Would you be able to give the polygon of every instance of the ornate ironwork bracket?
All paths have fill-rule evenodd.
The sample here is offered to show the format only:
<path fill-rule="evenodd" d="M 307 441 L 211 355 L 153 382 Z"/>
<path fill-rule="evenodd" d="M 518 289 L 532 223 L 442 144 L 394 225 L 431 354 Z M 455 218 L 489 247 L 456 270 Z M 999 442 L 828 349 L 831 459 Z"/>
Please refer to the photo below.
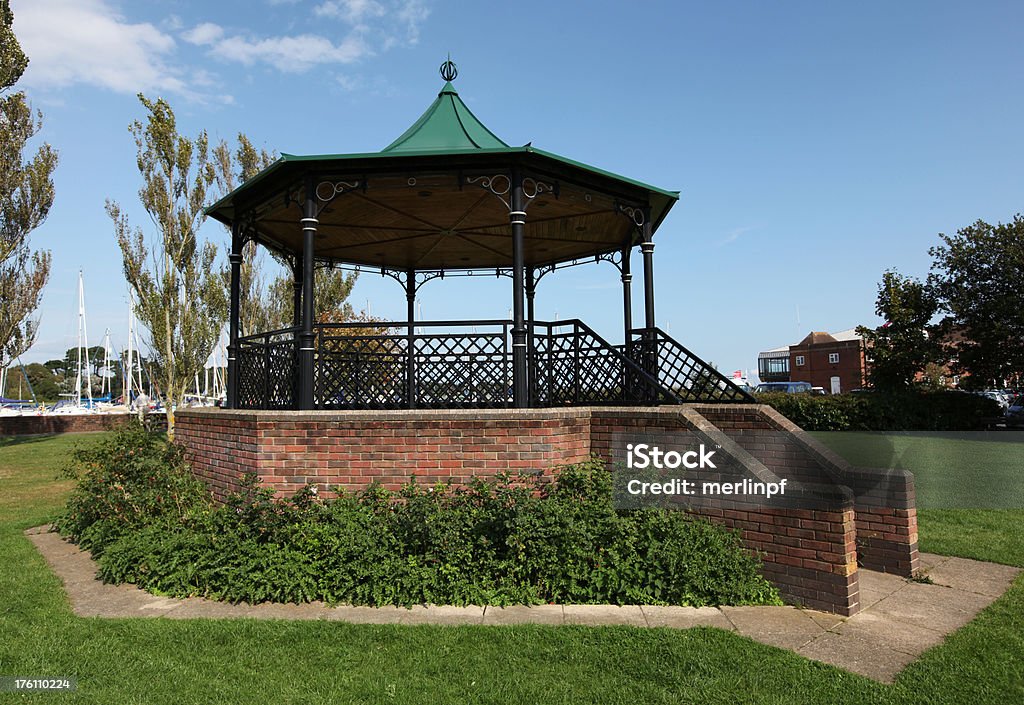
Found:
<path fill-rule="evenodd" d="M 622 274 L 622 253 L 620 249 L 615 251 L 604 253 L 591 257 L 574 259 L 570 261 L 546 265 L 535 268 L 535 286 L 547 274 L 559 270 L 587 263 L 605 261 L 610 263 L 618 269 Z"/>
<path fill-rule="evenodd" d="M 340 196 L 356 190 L 366 190 L 366 178 L 351 181 L 339 180 L 329 180 L 321 181 L 315 188 L 315 194 L 318 202 L 317 211 L 318 216 L 331 203 Z"/>
<path fill-rule="evenodd" d="M 614 205 L 616 212 L 630 219 L 636 228 L 641 228 L 645 221 L 645 212 L 644 207 L 626 204 L 616 201 Z"/>
<path fill-rule="evenodd" d="M 461 184 L 472 184 L 489 191 L 499 199 L 511 213 L 513 210 L 511 202 L 512 181 L 510 175 L 503 173 L 489 175 L 481 175 L 470 177 L 461 176 Z M 523 209 L 524 214 L 535 198 L 545 193 L 553 194 L 557 199 L 559 191 L 558 182 L 548 182 L 527 176 L 521 179 L 521 186 L 524 198 Z"/>

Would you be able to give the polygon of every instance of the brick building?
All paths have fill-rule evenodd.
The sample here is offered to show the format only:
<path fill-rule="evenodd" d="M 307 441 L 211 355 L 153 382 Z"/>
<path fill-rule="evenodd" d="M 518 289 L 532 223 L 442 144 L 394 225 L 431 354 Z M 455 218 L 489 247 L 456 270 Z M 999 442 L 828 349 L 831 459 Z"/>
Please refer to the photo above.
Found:
<path fill-rule="evenodd" d="M 759 376 L 763 382 L 808 382 L 813 386 L 822 388 L 831 393 L 840 393 L 865 387 L 867 366 L 864 340 L 857 334 L 854 328 L 831 334 L 824 332 L 810 332 L 801 342 L 760 353 L 758 358 Z"/>

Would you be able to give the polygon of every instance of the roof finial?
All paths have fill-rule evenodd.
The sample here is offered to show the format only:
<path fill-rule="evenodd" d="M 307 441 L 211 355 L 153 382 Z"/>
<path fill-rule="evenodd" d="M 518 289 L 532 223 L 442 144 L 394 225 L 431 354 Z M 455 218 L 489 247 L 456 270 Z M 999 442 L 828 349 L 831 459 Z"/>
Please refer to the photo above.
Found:
<path fill-rule="evenodd" d="M 450 53 L 449 52 L 447 59 L 440 67 L 440 73 L 442 78 L 447 82 L 451 82 L 457 77 L 458 73 L 455 63 L 451 61 Z"/>

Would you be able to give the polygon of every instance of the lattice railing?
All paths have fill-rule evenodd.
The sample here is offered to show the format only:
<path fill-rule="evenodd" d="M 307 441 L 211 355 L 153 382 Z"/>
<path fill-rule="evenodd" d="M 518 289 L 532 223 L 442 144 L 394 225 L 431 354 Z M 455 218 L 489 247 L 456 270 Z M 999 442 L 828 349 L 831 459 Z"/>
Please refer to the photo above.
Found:
<path fill-rule="evenodd" d="M 655 378 L 681 402 L 727 403 L 746 402 L 752 403 L 756 401 L 752 396 L 738 387 L 718 371 L 658 328 L 632 329 L 628 355 Z"/>
<path fill-rule="evenodd" d="M 511 401 L 512 367 L 507 327 L 500 332 L 480 333 L 419 335 L 414 338 L 414 362 L 415 388 L 417 407 L 428 408 L 488 408 L 509 406 Z"/>
<path fill-rule="evenodd" d="M 238 408 L 249 409 L 294 409 L 296 382 L 298 374 L 297 363 L 297 347 L 294 339 L 295 328 L 276 331 L 239 338 L 237 355 L 238 373 Z"/>
<path fill-rule="evenodd" d="M 396 409 L 406 407 L 406 373 L 407 341 L 405 337 L 396 335 L 343 335 L 335 328 L 318 331 L 315 363 L 315 396 L 318 407 L 332 409 Z"/>
<path fill-rule="evenodd" d="M 387 323 L 374 327 L 364 323 L 319 324 L 315 327 L 314 396 L 317 409 L 491 408 L 512 406 L 513 368 L 510 339 L 511 321 L 417 322 L 411 335 L 403 324 Z M 551 406 L 625 404 L 646 405 L 691 402 L 752 402 L 751 397 L 658 328 L 633 330 L 628 344 L 614 347 L 579 320 L 533 323 L 528 338 L 529 404 L 534 407 Z M 298 375 L 296 328 L 240 338 L 238 349 L 239 408 L 294 409 Z"/>
<path fill-rule="evenodd" d="M 509 323 L 504 321 L 480 321 L 475 323 L 432 322 L 417 323 L 411 336 L 401 325 L 388 323 L 377 335 L 365 335 L 366 323 L 317 325 L 317 352 L 315 363 L 317 407 L 338 409 L 351 408 L 379 409 L 420 408 L 474 408 L 510 406 L 512 367 L 509 343 Z M 471 326 L 474 332 L 462 332 Z M 410 374 L 414 383 L 409 385 Z"/>
<path fill-rule="evenodd" d="M 602 404 L 650 404 L 671 403 L 675 401 L 657 381 L 620 350 L 611 345 L 579 320 L 570 320 L 552 323 L 535 323 L 533 332 L 530 361 L 531 375 L 531 406 L 542 406 Z"/>

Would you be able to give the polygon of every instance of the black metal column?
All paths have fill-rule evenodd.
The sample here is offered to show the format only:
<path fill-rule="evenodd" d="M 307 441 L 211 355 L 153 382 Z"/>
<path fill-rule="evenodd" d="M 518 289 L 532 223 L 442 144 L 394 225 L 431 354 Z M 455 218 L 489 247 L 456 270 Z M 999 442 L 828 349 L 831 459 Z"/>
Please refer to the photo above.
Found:
<path fill-rule="evenodd" d="M 621 255 L 621 280 L 623 288 L 623 320 L 625 336 L 624 341 L 627 351 L 629 348 L 632 327 L 632 311 L 631 288 L 632 275 L 630 265 L 631 246 L 628 245 L 623 247 Z"/>
<path fill-rule="evenodd" d="M 513 326 L 512 330 L 513 378 L 513 404 L 515 408 L 526 408 L 528 403 L 527 330 L 524 317 L 525 275 L 524 246 L 525 226 L 524 196 L 521 175 L 518 169 L 513 169 L 511 175 L 511 203 L 510 218 L 512 234 L 513 266 Z"/>
<path fill-rule="evenodd" d="M 407 387 L 407 408 L 416 408 L 416 377 L 414 349 L 415 343 L 415 329 L 414 325 L 415 313 L 416 283 L 415 270 L 409 269 L 406 274 L 407 319 L 408 323 L 407 334 L 407 356 L 406 365 Z"/>
<path fill-rule="evenodd" d="M 232 226 L 231 251 L 229 255 L 230 271 L 229 335 L 229 343 L 227 349 L 227 385 L 226 406 L 231 409 L 238 408 L 239 369 L 237 360 L 240 316 L 241 269 L 243 241 L 240 223 L 236 220 Z"/>
<path fill-rule="evenodd" d="M 533 404 L 534 388 L 533 382 L 536 368 L 534 359 L 535 349 L 534 341 L 535 329 L 535 304 L 536 282 L 536 270 L 532 267 L 528 267 L 525 273 L 526 318 L 527 330 L 527 360 L 530 404 Z"/>
<path fill-rule="evenodd" d="M 297 328 L 302 325 L 302 300 L 303 278 L 303 263 L 302 258 L 296 256 L 293 262 L 293 321 L 292 325 Z"/>
<path fill-rule="evenodd" d="M 299 338 L 299 365 L 298 410 L 311 410 L 315 408 L 314 387 L 314 335 L 313 331 L 314 317 L 314 243 L 318 225 L 316 199 L 313 181 L 310 177 L 306 185 L 305 204 L 301 221 L 303 237 L 302 278 L 302 320 Z"/>
<path fill-rule="evenodd" d="M 643 256 L 644 276 L 645 316 L 645 327 L 650 328 L 655 327 L 654 291 L 654 283 L 653 260 L 654 244 L 652 240 L 652 225 L 650 221 L 650 208 L 644 208 L 644 220 L 641 228 L 642 234 L 641 251 Z"/>

